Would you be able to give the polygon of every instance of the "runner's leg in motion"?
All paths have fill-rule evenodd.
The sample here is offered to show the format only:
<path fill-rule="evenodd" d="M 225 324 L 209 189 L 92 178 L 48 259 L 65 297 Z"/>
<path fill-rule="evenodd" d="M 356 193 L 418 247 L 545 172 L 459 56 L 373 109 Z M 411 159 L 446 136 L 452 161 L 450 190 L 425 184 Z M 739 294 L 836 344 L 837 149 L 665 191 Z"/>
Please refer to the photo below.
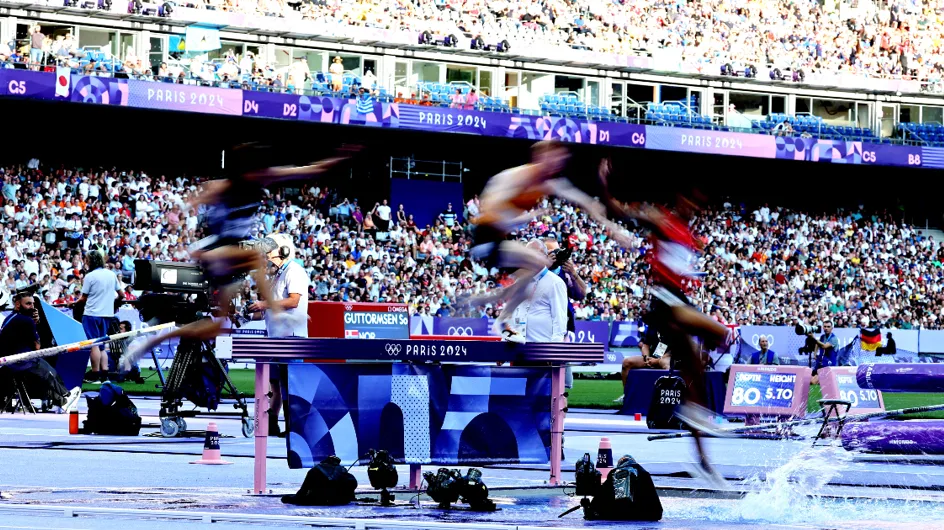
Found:
<path fill-rule="evenodd" d="M 142 343 L 133 343 L 121 358 L 120 363 L 126 370 L 161 343 L 174 338 L 202 341 L 213 340 L 222 333 L 223 319 L 227 317 L 232 300 L 239 288 L 239 284 L 232 284 L 222 288 L 218 303 L 222 313 L 216 320 L 205 318 L 180 327 L 168 333 L 157 334 Z"/>
<path fill-rule="evenodd" d="M 519 296 L 516 291 L 522 289 L 525 284 L 545 267 L 549 266 L 551 262 L 546 255 L 538 250 L 532 249 L 521 243 L 513 241 L 504 241 L 499 244 L 497 266 L 504 268 L 518 268 L 515 274 L 517 278 L 514 284 L 504 289 L 498 288 L 486 293 L 470 297 L 462 305 L 475 306 L 493 304 L 502 299 L 509 300 Z M 515 307 L 520 304 L 523 298 L 514 303 Z"/>

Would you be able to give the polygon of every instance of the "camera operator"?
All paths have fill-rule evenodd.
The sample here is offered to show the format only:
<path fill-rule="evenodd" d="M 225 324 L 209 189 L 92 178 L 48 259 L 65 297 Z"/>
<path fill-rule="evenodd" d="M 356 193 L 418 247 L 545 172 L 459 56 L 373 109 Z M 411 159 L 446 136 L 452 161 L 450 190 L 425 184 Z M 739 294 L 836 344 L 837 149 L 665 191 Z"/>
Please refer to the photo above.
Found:
<path fill-rule="evenodd" d="M 567 341 L 572 343 L 575 339 L 575 312 L 571 302 L 582 300 L 587 296 L 587 284 L 579 277 L 571 257 L 573 252 L 569 249 L 562 249 L 556 238 L 546 238 L 545 243 L 549 255 L 553 261 L 550 271 L 557 275 L 564 281 L 567 291 Z M 565 389 L 573 388 L 573 374 L 571 366 L 566 366 Z"/>
<path fill-rule="evenodd" d="M 39 312 L 35 305 L 34 297 L 28 292 L 21 292 L 14 296 L 14 308 L 4 321 L 0 330 L 0 344 L 4 344 L 4 352 L 10 355 L 40 350 L 40 340 L 37 326 L 40 320 Z M 37 358 L 16 363 L 0 368 L 0 371 L 8 370 L 22 379 L 28 388 L 43 388 L 43 398 L 67 410 L 74 406 L 82 392 L 79 386 L 71 391 L 67 390 L 55 369 L 44 358 Z"/>
<path fill-rule="evenodd" d="M 123 299 L 122 288 L 116 274 L 112 271 L 105 268 L 105 256 L 101 250 L 92 250 L 87 253 L 86 259 L 89 272 L 85 275 L 82 286 L 82 295 L 75 305 L 84 305 L 82 324 L 87 338 L 92 339 L 107 336 L 116 315 L 115 306 L 115 301 Z M 100 346 L 93 346 L 91 352 L 91 371 L 85 376 L 85 381 L 96 382 L 105 382 L 108 377 L 108 357 Z"/>
<path fill-rule="evenodd" d="M 267 260 L 277 268 L 272 284 L 273 288 L 272 303 L 280 306 L 284 313 L 279 320 L 273 319 L 267 301 L 257 301 L 250 306 L 250 312 L 264 312 L 268 337 L 308 337 L 308 317 L 309 279 L 307 272 L 295 259 L 295 248 L 291 237 L 284 234 L 273 234 L 263 240 L 262 249 L 265 253 Z M 279 372 L 273 371 L 270 375 L 270 383 L 272 399 L 269 414 L 269 435 L 282 436 L 278 422 L 279 409 L 283 411 L 287 418 L 288 411 L 287 406 L 283 407 L 283 399 Z"/>
<path fill-rule="evenodd" d="M 819 350 L 816 357 L 816 364 L 814 368 L 811 384 L 818 384 L 818 369 L 828 366 L 838 366 L 838 356 L 839 342 L 836 336 L 833 332 L 833 325 L 832 321 L 825 321 L 822 326 L 823 332 L 817 340 L 812 333 L 808 333 L 807 337 L 815 342 Z"/>

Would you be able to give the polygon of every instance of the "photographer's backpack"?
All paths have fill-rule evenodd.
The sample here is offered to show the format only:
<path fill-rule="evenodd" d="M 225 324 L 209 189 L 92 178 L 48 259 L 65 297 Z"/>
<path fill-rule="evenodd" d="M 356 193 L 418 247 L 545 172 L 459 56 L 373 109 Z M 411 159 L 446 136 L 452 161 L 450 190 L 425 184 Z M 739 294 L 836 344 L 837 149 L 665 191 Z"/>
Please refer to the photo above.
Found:
<path fill-rule="evenodd" d="M 661 502 L 649 473 L 629 456 L 625 455 L 621 458 L 584 511 L 585 519 L 592 520 L 657 521 L 661 520 L 663 513 Z"/>
<path fill-rule="evenodd" d="M 357 479 L 342 466 L 338 457 L 332 456 L 327 458 L 309 470 L 298 492 L 294 495 L 287 495 L 282 497 L 282 503 L 303 506 L 336 506 L 345 505 L 355 500 L 355 491 L 357 487 Z"/>
<path fill-rule="evenodd" d="M 647 426 L 651 429 L 683 429 L 683 424 L 675 415 L 677 408 L 682 404 L 687 392 L 686 383 L 671 369 L 668 375 L 660 377 L 654 384 L 652 396 L 646 419 Z"/>
<path fill-rule="evenodd" d="M 87 419 L 83 422 L 85 434 L 94 434 L 132 436 L 138 436 L 141 425 L 141 419 L 135 406 L 122 388 L 111 383 L 103 383 L 97 397 L 87 397 L 88 412 Z"/>

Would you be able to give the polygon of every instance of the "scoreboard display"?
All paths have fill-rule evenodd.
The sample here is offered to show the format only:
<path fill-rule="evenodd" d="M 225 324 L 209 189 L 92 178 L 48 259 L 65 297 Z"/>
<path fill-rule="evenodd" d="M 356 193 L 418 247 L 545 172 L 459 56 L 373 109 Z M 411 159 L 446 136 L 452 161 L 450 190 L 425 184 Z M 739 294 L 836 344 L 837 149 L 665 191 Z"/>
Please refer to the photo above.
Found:
<path fill-rule="evenodd" d="M 857 367 L 829 367 L 820 369 L 819 376 L 823 399 L 839 399 L 851 402 L 850 413 L 854 414 L 880 412 L 885 410 L 882 393 L 877 390 L 860 388 L 856 379 Z"/>
<path fill-rule="evenodd" d="M 800 416 L 805 413 L 809 392 L 810 369 L 805 367 L 757 365 L 733 365 L 730 372 L 724 409 L 724 413 L 739 414 L 760 414 L 767 415 Z"/>
<path fill-rule="evenodd" d="M 408 309 L 405 304 L 323 302 L 310 302 L 309 309 L 309 337 L 316 338 L 381 339 L 410 339 L 410 333 Z"/>

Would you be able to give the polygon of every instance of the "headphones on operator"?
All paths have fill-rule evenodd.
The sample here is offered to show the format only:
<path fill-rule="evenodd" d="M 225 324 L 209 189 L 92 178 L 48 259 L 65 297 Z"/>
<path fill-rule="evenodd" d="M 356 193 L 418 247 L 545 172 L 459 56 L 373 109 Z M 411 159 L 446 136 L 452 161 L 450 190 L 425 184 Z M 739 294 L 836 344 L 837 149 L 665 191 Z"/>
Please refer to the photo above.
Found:
<path fill-rule="evenodd" d="M 281 244 L 278 238 L 273 237 L 269 237 L 265 239 L 267 239 L 273 243 L 273 244 L 278 246 L 278 255 L 281 260 L 285 261 L 291 256 L 292 250 L 291 246 Z"/>

